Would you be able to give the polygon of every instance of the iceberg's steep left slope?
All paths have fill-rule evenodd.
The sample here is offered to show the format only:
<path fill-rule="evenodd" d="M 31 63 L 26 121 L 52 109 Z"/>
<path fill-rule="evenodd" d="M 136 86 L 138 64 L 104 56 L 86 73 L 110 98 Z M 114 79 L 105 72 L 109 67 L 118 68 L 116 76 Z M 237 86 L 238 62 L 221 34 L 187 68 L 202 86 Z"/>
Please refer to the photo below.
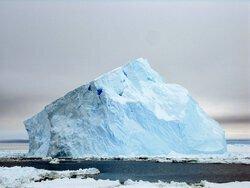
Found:
<path fill-rule="evenodd" d="M 102 75 L 93 81 L 74 90 L 51 104 L 46 106 L 44 110 L 25 122 L 26 128 L 29 134 L 30 142 L 30 155 L 63 156 L 70 156 L 77 157 L 93 155 L 96 156 L 112 156 L 123 155 L 127 156 L 144 155 L 160 155 L 167 154 L 172 151 L 183 153 L 224 153 L 226 149 L 224 132 L 216 121 L 207 116 L 195 101 L 190 96 L 187 90 L 180 86 L 175 84 L 166 84 L 159 74 L 152 69 L 146 60 L 142 59 L 137 59 L 124 66 Z"/>

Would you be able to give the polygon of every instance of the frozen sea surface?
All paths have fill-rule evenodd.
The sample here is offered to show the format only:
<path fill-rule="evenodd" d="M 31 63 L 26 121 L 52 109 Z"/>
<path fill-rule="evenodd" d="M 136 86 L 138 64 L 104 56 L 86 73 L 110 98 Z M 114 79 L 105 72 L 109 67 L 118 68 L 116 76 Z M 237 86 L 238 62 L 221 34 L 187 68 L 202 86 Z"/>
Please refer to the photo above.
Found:
<path fill-rule="evenodd" d="M 181 154 L 172 152 L 167 155 L 155 156 L 142 156 L 134 157 L 118 156 L 118 157 L 126 159 L 130 159 L 134 160 L 140 157 L 146 157 L 150 160 L 157 160 L 161 162 L 166 162 L 177 161 L 182 162 L 180 161 L 195 160 L 196 162 L 207 163 L 212 163 L 216 162 L 223 163 L 245 163 L 250 164 L 250 140 L 229 140 L 227 145 L 227 152 L 223 154 L 203 154 L 193 155 Z M 28 143 L 0 143 L 0 157 L 6 157 L 4 158 L 13 157 L 27 157 L 28 147 Z M 82 157 L 85 158 L 93 158 L 93 156 L 88 156 L 90 157 Z M 109 158 L 111 157 L 107 157 L 107 159 Z M 97 159 L 99 158 L 94 157 Z"/>
<path fill-rule="evenodd" d="M 118 181 L 104 180 L 96 180 L 88 178 L 89 179 L 58 179 L 51 181 L 42 182 L 38 183 L 36 182 L 28 184 L 28 186 L 35 188 L 53 188 L 57 187 L 64 188 L 72 187 L 77 188 L 202 188 L 200 187 L 209 188 L 249 188 L 250 186 L 250 182 L 240 182 L 218 183 L 213 183 L 205 181 L 195 184 L 188 184 L 184 182 L 171 182 L 169 183 L 160 181 L 156 183 L 153 183 L 145 181 L 136 181 L 128 180 L 122 184 Z"/>

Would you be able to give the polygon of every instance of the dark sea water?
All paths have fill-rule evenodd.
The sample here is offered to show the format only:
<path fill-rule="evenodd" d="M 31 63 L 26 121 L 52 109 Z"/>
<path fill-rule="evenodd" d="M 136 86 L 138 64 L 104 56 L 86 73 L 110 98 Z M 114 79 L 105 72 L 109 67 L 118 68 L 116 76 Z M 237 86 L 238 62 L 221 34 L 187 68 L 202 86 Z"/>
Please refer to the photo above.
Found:
<path fill-rule="evenodd" d="M 246 164 L 230 164 L 202 163 L 184 163 L 164 162 L 146 161 L 142 161 L 110 160 L 76 160 L 66 159 L 58 164 L 50 164 L 49 161 L 35 159 L 12 161 L 6 161 L 0 160 L 0 166 L 31 166 L 39 169 L 58 170 L 74 170 L 88 168 L 95 168 L 99 169 L 101 173 L 95 178 L 100 179 L 104 179 L 119 180 L 122 182 L 128 179 L 135 180 L 143 180 L 148 181 L 155 182 L 159 180 L 167 182 L 174 181 L 192 183 L 196 183 L 202 180 L 207 180 L 211 182 L 220 182 L 243 181 L 250 181 L 250 165 Z"/>

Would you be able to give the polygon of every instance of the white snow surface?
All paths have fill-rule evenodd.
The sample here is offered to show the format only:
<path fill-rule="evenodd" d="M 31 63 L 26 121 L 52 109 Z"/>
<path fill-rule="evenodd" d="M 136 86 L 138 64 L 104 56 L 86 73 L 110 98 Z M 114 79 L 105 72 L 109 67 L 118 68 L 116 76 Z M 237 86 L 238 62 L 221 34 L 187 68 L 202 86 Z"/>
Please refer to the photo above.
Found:
<path fill-rule="evenodd" d="M 172 152 L 170 153 L 166 156 L 157 156 L 150 158 L 149 156 L 148 160 L 153 160 L 161 162 L 174 162 L 172 161 L 179 162 L 187 162 L 208 163 L 235 163 L 250 164 L 250 145 L 248 144 L 227 144 L 227 152 L 226 152 L 222 154 L 183 154 Z"/>
<path fill-rule="evenodd" d="M 29 135 L 29 156 L 75 157 L 94 156 L 136 156 L 141 155 L 152 156 L 165 155 L 171 152 L 186 154 L 217 154 L 226 152 L 226 146 L 224 130 L 200 108 L 198 104 L 190 95 L 186 89 L 176 84 L 165 83 L 163 78 L 155 71 L 151 68 L 147 60 L 141 58 L 132 61 L 125 65 L 102 75 L 93 81 L 74 90 L 45 107 L 42 111 L 24 122 L 27 131 Z"/>
<path fill-rule="evenodd" d="M 56 179 L 51 181 L 39 182 L 35 182 L 28 184 L 25 185 L 25 187 L 30 188 L 58 188 L 56 187 L 65 188 L 71 187 L 78 188 L 203 188 L 249 188 L 250 186 L 250 182 L 240 182 L 218 183 L 211 183 L 206 181 L 202 181 L 202 182 L 198 184 L 194 184 L 190 185 L 184 182 L 173 182 L 167 183 L 159 181 L 160 182 L 153 183 L 145 181 L 137 181 L 127 180 L 124 184 L 120 184 L 119 181 L 103 180 L 95 180 L 91 178 L 83 179 L 70 179 L 67 178 L 63 179 Z"/>
<path fill-rule="evenodd" d="M 67 170 L 63 171 L 52 171 L 40 169 L 38 169 L 31 167 L 22 167 L 16 166 L 14 167 L 0 167 L 0 188 L 3 187 L 12 187 L 10 188 L 17 187 L 22 187 L 20 186 L 31 182 L 40 181 L 46 179 L 52 179 L 69 178 L 73 176 L 78 177 L 84 178 L 86 177 L 90 177 L 99 173 L 100 173 L 98 169 L 94 168 L 85 169 L 81 169 L 74 171 Z"/>

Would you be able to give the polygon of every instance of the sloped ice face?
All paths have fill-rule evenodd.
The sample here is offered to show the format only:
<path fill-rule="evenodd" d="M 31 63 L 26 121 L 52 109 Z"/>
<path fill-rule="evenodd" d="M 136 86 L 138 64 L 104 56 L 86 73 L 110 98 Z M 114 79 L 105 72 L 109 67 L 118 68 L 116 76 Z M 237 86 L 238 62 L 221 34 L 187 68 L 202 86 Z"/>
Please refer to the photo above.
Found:
<path fill-rule="evenodd" d="M 167 154 L 172 151 L 179 153 L 191 154 L 208 153 L 222 153 L 226 151 L 226 145 L 224 132 L 217 122 L 210 118 L 206 114 L 192 98 L 186 89 L 178 85 L 165 83 L 162 77 L 152 69 L 146 60 L 141 58 L 131 62 L 124 66 L 102 75 L 93 81 L 74 90 L 45 107 L 45 109 L 33 117 L 24 122 L 29 135 L 30 143 L 29 155 L 40 156 L 52 156 L 56 157 L 69 156 L 73 157 L 94 156 L 131 156 L 144 155 L 151 156 Z"/>

